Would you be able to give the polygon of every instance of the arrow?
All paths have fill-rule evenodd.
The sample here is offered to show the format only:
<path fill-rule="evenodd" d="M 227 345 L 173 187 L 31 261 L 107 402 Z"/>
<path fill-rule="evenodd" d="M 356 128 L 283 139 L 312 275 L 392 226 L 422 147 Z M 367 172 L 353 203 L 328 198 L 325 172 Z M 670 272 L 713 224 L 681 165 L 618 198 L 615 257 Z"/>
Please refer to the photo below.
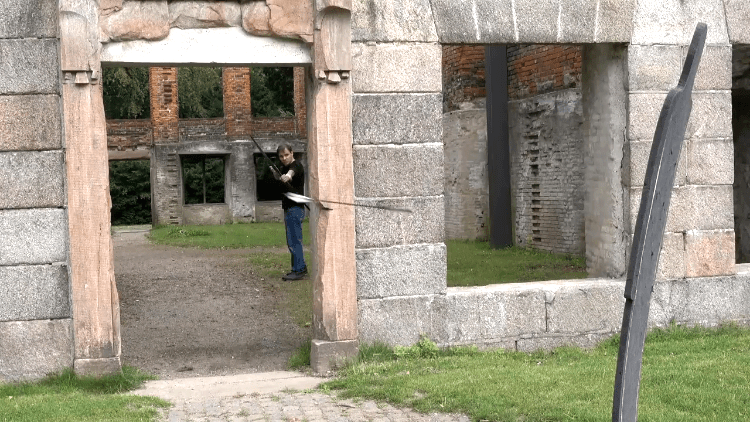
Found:
<path fill-rule="evenodd" d="M 413 211 L 409 209 L 377 205 L 359 204 L 325 200 L 316 200 L 312 198 L 294 193 L 288 192 L 283 194 L 289 199 L 297 203 L 313 203 L 318 205 L 325 210 L 331 210 L 331 208 L 326 206 L 322 202 L 334 204 L 352 206 L 372 208 L 382 209 L 391 211 L 412 213 Z"/>

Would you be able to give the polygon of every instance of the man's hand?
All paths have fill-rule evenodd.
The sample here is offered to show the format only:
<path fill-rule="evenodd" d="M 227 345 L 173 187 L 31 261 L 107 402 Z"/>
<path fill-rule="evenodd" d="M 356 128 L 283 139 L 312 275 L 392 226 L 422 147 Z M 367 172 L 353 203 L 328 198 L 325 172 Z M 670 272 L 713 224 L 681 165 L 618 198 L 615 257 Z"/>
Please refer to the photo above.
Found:
<path fill-rule="evenodd" d="M 288 174 L 283 174 L 285 175 L 281 175 L 280 180 L 285 183 L 287 183 L 291 181 L 292 177 Z"/>
<path fill-rule="evenodd" d="M 269 166 L 269 168 L 271 171 L 273 175 L 276 180 L 280 180 L 281 179 L 281 175 L 277 169 L 273 166 Z"/>

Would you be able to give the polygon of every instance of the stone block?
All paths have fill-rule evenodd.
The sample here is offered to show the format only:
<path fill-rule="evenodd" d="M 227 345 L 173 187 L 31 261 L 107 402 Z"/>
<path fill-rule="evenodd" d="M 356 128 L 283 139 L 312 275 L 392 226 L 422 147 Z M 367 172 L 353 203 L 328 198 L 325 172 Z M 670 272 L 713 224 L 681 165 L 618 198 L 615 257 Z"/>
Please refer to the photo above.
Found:
<path fill-rule="evenodd" d="M 423 145 L 381 146 L 354 146 L 353 153 L 354 195 L 361 198 L 388 197 L 425 196 L 443 195 L 444 186 L 444 167 L 443 146 L 441 142 Z"/>
<path fill-rule="evenodd" d="M 515 24 L 518 35 L 518 41 L 534 43 L 551 43 L 558 41 L 558 21 L 561 16 L 561 12 L 559 2 L 542 2 L 526 0 L 514 1 L 515 9 Z"/>
<path fill-rule="evenodd" d="M 54 38 L 57 34 L 57 20 L 58 6 L 57 2 L 48 0 L 2 0 L 0 3 L 0 8 L 3 12 L 0 16 L 0 38 Z"/>
<path fill-rule="evenodd" d="M 456 344 L 477 343 L 481 338 L 482 326 L 480 318 L 480 311 L 479 307 L 480 297 L 472 291 L 455 291 L 451 289 L 447 295 L 436 296 L 432 304 L 432 319 L 431 338 L 438 343 L 452 343 Z"/>
<path fill-rule="evenodd" d="M 388 0 L 353 0 L 352 5 L 352 41 L 368 41 L 387 42 L 400 41 L 423 42 L 437 42 L 438 38 L 429 0 L 409 0 L 396 3 Z"/>
<path fill-rule="evenodd" d="M 0 209 L 19 208 L 29 208 L 62 207 L 65 202 L 64 177 L 65 172 L 63 151 L 48 151 L 46 152 L 0 152 L 0 192 L 4 192 L 0 199 Z"/>
<path fill-rule="evenodd" d="M 750 320 L 750 278 L 734 276 L 732 277 L 691 278 L 674 282 L 672 297 L 675 322 L 691 325 L 713 326 L 732 321 L 745 322 Z"/>
<path fill-rule="evenodd" d="M 61 112 L 59 95 L 20 95 L 18 96 L 0 96 L 0 151 L 27 150 L 46 150 L 62 148 L 61 133 Z"/>
<path fill-rule="evenodd" d="M 4 239 L 0 244 L 0 265 L 39 264 L 67 261 L 67 240 L 68 236 L 66 215 L 64 209 L 25 209 L 23 210 L 0 210 L 0 239 Z"/>
<path fill-rule="evenodd" d="M 546 331 L 546 324 L 545 293 L 538 283 L 524 283 L 522 284 L 504 284 L 472 289 L 478 297 L 478 302 L 481 337 L 486 341 L 494 339 L 542 333 Z M 448 291 L 461 291 L 457 287 Z"/>
<path fill-rule="evenodd" d="M 58 53 L 58 41 L 54 39 L 10 39 L 8 40 L 0 40 L 0 78 L 0 94 L 56 94 L 60 93 L 59 80 L 60 67 Z"/>
<path fill-rule="evenodd" d="M 376 208 L 356 207 L 355 212 L 356 248 L 379 248 L 392 246 L 425 243 L 430 244 L 443 243 L 445 232 L 445 221 L 444 200 L 443 196 L 430 197 L 397 198 L 387 199 L 356 199 L 357 204 L 376 205 L 412 209 L 411 213 L 393 211 Z"/>
<path fill-rule="evenodd" d="M 40 379 L 48 374 L 57 372 L 73 366 L 73 332 L 71 319 L 20 321 L 0 323 L 0 382 L 8 382 Z"/>
<path fill-rule="evenodd" d="M 700 137 L 705 138 L 731 138 L 731 91 L 720 91 L 718 92 L 694 92 L 692 97 L 693 101 L 691 114 L 686 133 L 686 138 Z M 667 93 L 630 93 L 629 98 L 628 119 L 630 123 L 628 132 L 630 140 L 653 140 L 658 119 Z"/>
<path fill-rule="evenodd" d="M 66 266 L 59 265 L 46 265 L 42 266 L 0 266 L 0 321 L 11 321 L 71 318 L 68 275 Z"/>
<path fill-rule="evenodd" d="M 597 3 L 586 0 L 560 0 L 559 11 L 559 25 L 557 29 L 557 40 L 576 40 L 576 42 L 588 42 L 590 43 L 595 41 L 595 30 L 597 15 Z"/>
<path fill-rule="evenodd" d="M 671 280 L 659 280 L 657 275 L 657 279 L 653 287 L 648 316 L 648 329 L 657 328 L 666 328 L 673 322 L 674 316 L 674 310 L 672 304 L 672 287 L 674 282 Z"/>
<path fill-rule="evenodd" d="M 682 233 L 676 233 L 668 232 L 664 233 L 656 277 L 657 280 L 665 280 L 685 277 L 686 264 L 685 259 L 685 250 L 684 237 Z"/>
<path fill-rule="evenodd" d="M 101 18 L 99 22 L 101 42 L 109 42 L 133 40 L 160 40 L 166 38 L 170 31 L 169 8 L 166 0 L 158 0 L 146 2 L 129 0 L 124 0 L 120 11 Z"/>
<path fill-rule="evenodd" d="M 354 93 L 377 92 L 442 92 L 442 47 L 436 43 L 425 43 L 391 44 L 352 43 L 352 74 L 353 82 L 352 89 Z"/>
<path fill-rule="evenodd" d="M 732 139 L 723 139 L 711 140 L 695 139 L 690 141 L 687 147 L 687 184 L 700 185 L 731 185 L 734 181 L 734 144 Z"/>
<path fill-rule="evenodd" d="M 352 96 L 352 121 L 353 141 L 354 145 L 407 144 L 439 142 L 441 138 L 442 94 L 356 94 Z"/>
<path fill-rule="evenodd" d="M 625 164 L 623 172 L 623 181 L 627 186 L 634 187 L 640 187 L 644 186 L 647 167 L 653 143 L 652 141 L 630 141 L 625 144 L 623 161 Z M 674 183 L 674 186 L 682 186 L 687 184 L 688 160 L 688 143 L 684 143 L 676 171 Z"/>
<path fill-rule="evenodd" d="M 712 230 L 727 229 L 733 227 L 733 193 L 731 185 L 713 185 L 703 186 L 690 185 L 681 187 L 673 188 L 665 231 L 670 232 L 683 232 L 689 230 Z M 643 190 L 642 188 L 631 188 L 630 193 L 630 227 L 634 230 Z"/>
<path fill-rule="evenodd" d="M 709 231 L 699 230 L 691 230 L 687 232 L 685 237 L 686 259 L 686 277 L 702 277 L 734 274 L 735 270 L 735 237 L 734 230 L 729 230 L 713 230 Z"/>
<path fill-rule="evenodd" d="M 682 69 L 683 61 L 683 47 L 676 45 L 629 45 L 628 50 L 628 80 L 629 89 L 635 91 L 668 91 L 677 86 Z"/>
<path fill-rule="evenodd" d="M 386 248 L 362 249 L 356 250 L 357 270 L 357 295 L 359 299 L 366 299 L 398 296 L 423 295 L 444 293 L 446 289 L 447 257 L 446 245 L 442 244 L 428 244 L 426 245 L 416 245 L 398 246 Z"/>
<path fill-rule="evenodd" d="M 728 44 L 727 28 L 723 5 L 721 0 L 664 0 L 656 2 L 638 2 L 636 9 L 632 39 L 632 44 L 673 44 L 688 45 L 698 22 L 705 22 L 708 26 L 706 44 Z"/>
<path fill-rule="evenodd" d="M 177 27 L 182 29 L 195 28 L 205 28 L 235 26 L 241 26 L 242 20 L 240 3 L 230 2 L 184 1 L 186 2 L 173 2 L 168 5 L 170 27 Z"/>
<path fill-rule="evenodd" d="M 729 45 L 706 45 L 704 49 L 699 67 L 696 75 L 694 88 L 696 91 L 707 90 L 729 90 L 732 86 L 732 47 Z M 688 49 L 687 45 L 683 49 L 683 56 L 686 56 Z"/>
<path fill-rule="evenodd" d="M 85 376 L 98 377 L 115 374 L 121 371 L 121 363 L 119 355 L 119 357 L 86 359 L 75 359 L 74 364 L 74 371 L 79 376 Z"/>
<path fill-rule="evenodd" d="M 541 350 L 548 351 L 562 347 L 576 347 L 588 349 L 592 349 L 605 340 L 613 336 L 615 332 L 609 333 L 592 333 L 579 335 L 544 336 L 528 338 L 522 338 L 517 341 L 517 351 L 528 353 Z"/>
<path fill-rule="evenodd" d="M 445 44 L 458 43 L 512 43 L 518 41 L 514 28 L 515 24 L 512 11 L 513 0 L 478 0 L 457 2 L 453 0 L 431 0 L 437 32 L 440 42 Z"/>
<path fill-rule="evenodd" d="M 390 345 L 400 345 L 407 346 L 415 344 L 422 334 L 430 335 L 433 295 L 415 296 L 381 299 L 367 299 L 358 301 L 359 343 L 383 342 Z"/>
<path fill-rule="evenodd" d="M 547 305 L 547 333 L 554 334 L 610 333 L 618 331 L 621 327 L 624 302 L 624 282 L 601 279 L 592 279 L 583 281 L 550 282 L 544 286 Z"/>
<path fill-rule="evenodd" d="M 750 3 L 745 0 L 723 0 L 726 13 L 727 26 L 730 44 L 750 44 L 750 25 L 747 24 L 750 19 Z"/>
<path fill-rule="evenodd" d="M 597 29 L 594 41 L 600 43 L 629 43 L 632 37 L 634 16 L 636 5 L 636 0 L 599 0 L 598 3 Z"/>
<path fill-rule="evenodd" d="M 325 374 L 332 370 L 341 366 L 348 360 L 356 357 L 358 353 L 358 340 L 338 341 L 334 341 L 312 340 L 311 345 L 311 354 L 310 359 L 313 372 L 319 374 Z"/>

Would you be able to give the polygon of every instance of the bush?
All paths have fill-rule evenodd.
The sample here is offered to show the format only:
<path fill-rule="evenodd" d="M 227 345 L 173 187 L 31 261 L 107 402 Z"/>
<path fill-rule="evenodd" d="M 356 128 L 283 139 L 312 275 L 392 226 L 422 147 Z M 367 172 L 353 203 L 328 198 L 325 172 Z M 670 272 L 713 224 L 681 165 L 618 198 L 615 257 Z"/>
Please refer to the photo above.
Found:
<path fill-rule="evenodd" d="M 112 225 L 123 225 L 150 224 L 152 220 L 151 211 L 150 164 L 149 160 L 137 160 L 135 161 L 114 161 L 109 163 L 110 191 L 112 202 L 111 215 Z"/>

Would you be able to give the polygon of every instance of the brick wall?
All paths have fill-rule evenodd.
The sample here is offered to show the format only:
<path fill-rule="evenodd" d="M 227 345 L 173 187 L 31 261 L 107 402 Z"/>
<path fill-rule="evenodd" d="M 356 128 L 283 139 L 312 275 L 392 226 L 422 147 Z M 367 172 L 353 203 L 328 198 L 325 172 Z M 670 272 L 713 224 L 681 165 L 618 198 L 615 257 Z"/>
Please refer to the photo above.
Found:
<path fill-rule="evenodd" d="M 178 90 L 177 75 L 177 68 L 171 67 L 153 67 L 149 69 L 149 87 L 151 110 L 151 121 L 154 128 L 153 133 L 155 143 L 167 143 L 178 142 L 179 136 L 178 122 L 179 118 Z"/>
<path fill-rule="evenodd" d="M 485 84 L 484 54 L 485 46 L 465 45 L 443 45 L 443 112 L 448 112 L 458 110 L 461 103 L 470 102 L 478 98 L 486 97 Z"/>
<path fill-rule="evenodd" d="M 581 62 L 581 47 L 561 45 L 512 45 L 507 47 L 509 96 L 510 100 L 523 98 L 567 88 L 580 88 Z"/>
<path fill-rule="evenodd" d="M 245 67 L 235 68 L 233 67 L 223 68 L 222 74 L 224 115 L 226 119 L 226 135 L 230 140 L 241 139 L 247 135 L 252 133 L 252 128 L 251 124 L 252 118 L 251 99 L 250 95 L 251 89 L 251 79 L 250 68 Z"/>
<path fill-rule="evenodd" d="M 149 148 L 153 143 L 153 126 L 150 119 L 111 119 L 106 121 L 107 129 L 107 142 L 109 150 L 123 151 L 127 151 L 145 148 Z"/>

